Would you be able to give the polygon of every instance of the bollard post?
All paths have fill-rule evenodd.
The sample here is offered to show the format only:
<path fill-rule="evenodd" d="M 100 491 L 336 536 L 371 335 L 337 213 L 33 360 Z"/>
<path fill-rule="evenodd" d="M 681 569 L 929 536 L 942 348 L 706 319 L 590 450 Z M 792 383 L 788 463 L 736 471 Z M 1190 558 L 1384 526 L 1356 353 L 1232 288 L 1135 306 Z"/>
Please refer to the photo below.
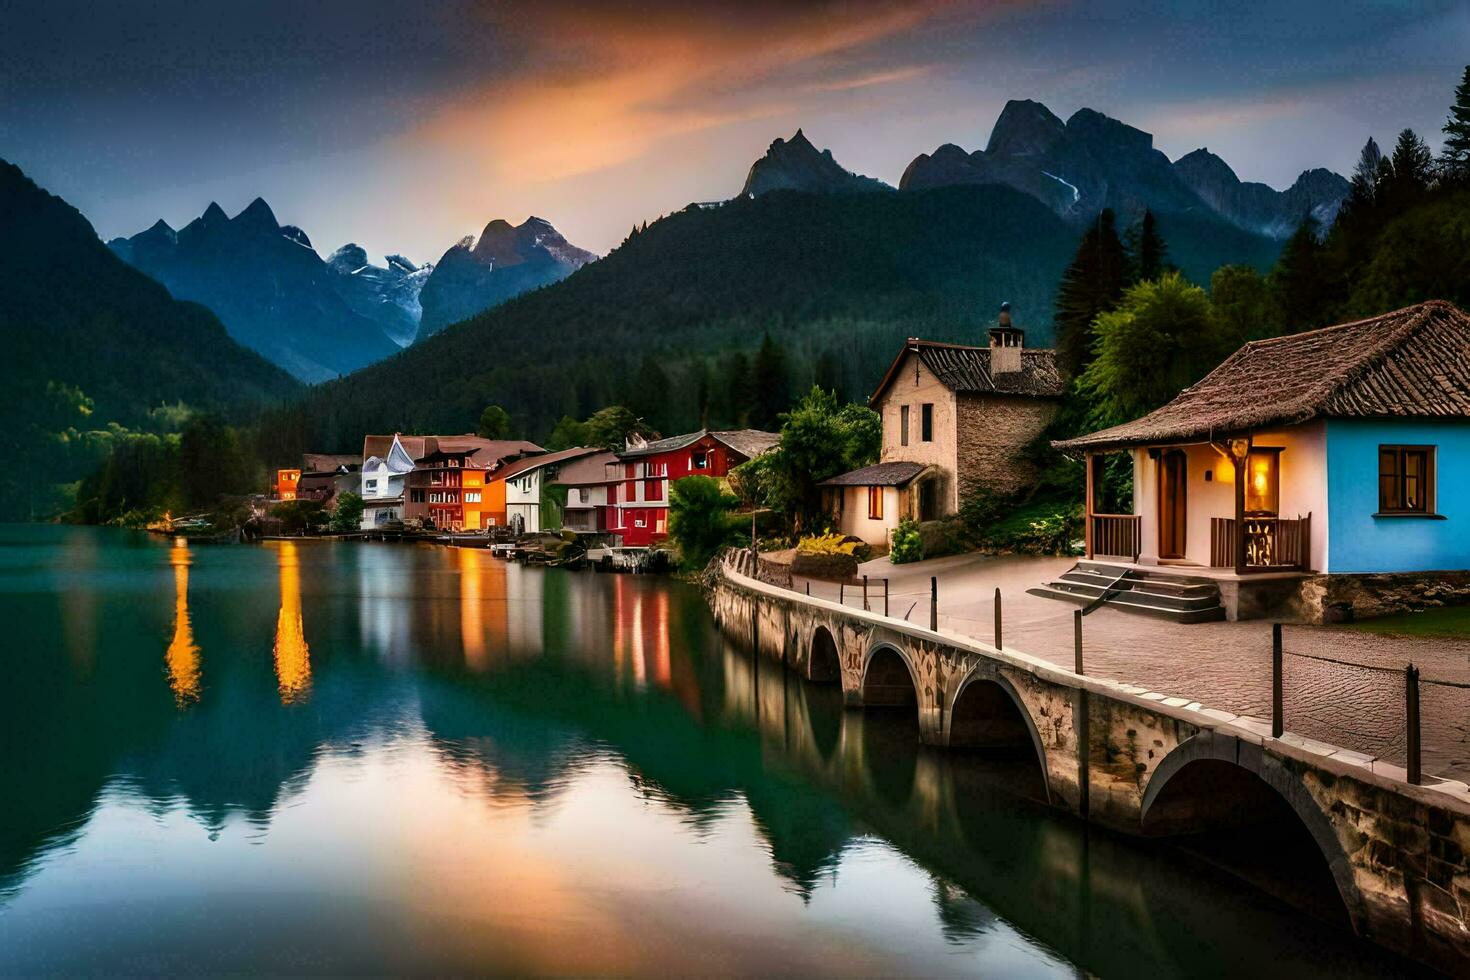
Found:
<path fill-rule="evenodd" d="M 1001 589 L 997 587 L 994 593 L 994 645 L 997 650 L 1002 649 L 1002 604 Z"/>
<path fill-rule="evenodd" d="M 889 578 L 885 577 L 883 581 L 884 585 L 884 616 L 889 618 Z"/>
<path fill-rule="evenodd" d="M 839 581 L 839 604 L 845 605 L 845 581 Z"/>
<path fill-rule="evenodd" d="M 1407 737 L 1407 776 L 1409 784 L 1418 785 L 1422 782 L 1420 744 L 1419 670 L 1410 663 L 1405 669 L 1405 681 Z"/>
<path fill-rule="evenodd" d="M 1283 661 L 1282 628 L 1280 622 L 1272 625 L 1272 738 L 1281 738 L 1284 730 L 1283 703 Z"/>
<path fill-rule="evenodd" d="M 931 605 L 930 630 L 936 632 L 938 620 L 937 615 L 937 577 L 931 575 Z"/>
<path fill-rule="evenodd" d="M 1084 675 L 1083 648 L 1083 616 L 1081 608 L 1074 611 L 1074 638 L 1075 674 Z"/>
<path fill-rule="evenodd" d="M 869 611 L 868 590 L 868 581 L 869 577 L 865 574 L 862 579 L 863 611 Z"/>

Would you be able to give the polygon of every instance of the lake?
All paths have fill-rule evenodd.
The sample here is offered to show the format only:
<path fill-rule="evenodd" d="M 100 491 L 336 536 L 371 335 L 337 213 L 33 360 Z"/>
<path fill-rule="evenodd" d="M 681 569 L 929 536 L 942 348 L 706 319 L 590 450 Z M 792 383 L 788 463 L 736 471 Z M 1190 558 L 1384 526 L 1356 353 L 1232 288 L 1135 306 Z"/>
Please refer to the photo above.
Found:
<path fill-rule="evenodd" d="M 1047 976 L 1370 976 L 1408 969 L 1327 922 L 1308 917 L 1180 847 L 1096 831 L 1027 797 L 1023 762 L 921 748 L 909 720 L 843 709 L 838 695 L 732 646 L 718 634 L 698 589 L 673 579 L 519 567 L 474 551 L 423 545 L 305 542 L 196 547 L 113 529 L 0 526 L 0 613 L 7 624 L 0 698 L 0 972 L 251 972 L 744 973 Z"/>

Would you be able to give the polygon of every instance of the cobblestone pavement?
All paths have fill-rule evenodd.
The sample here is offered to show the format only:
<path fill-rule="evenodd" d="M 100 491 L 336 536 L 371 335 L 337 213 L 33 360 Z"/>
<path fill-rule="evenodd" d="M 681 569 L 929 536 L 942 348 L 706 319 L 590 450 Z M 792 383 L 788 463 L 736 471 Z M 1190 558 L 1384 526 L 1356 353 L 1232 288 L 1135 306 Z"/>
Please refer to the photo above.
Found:
<path fill-rule="evenodd" d="M 1470 781 L 1470 690 L 1435 686 L 1430 679 L 1470 684 L 1470 641 L 1381 636 L 1331 627 L 1286 626 L 1284 630 L 1284 712 L 1287 731 L 1404 764 L 1406 749 L 1403 667 L 1411 661 L 1421 669 L 1422 758 L 1424 773 Z M 1086 672 L 1202 702 L 1206 706 L 1269 719 L 1271 696 L 1271 635 L 1266 622 L 1177 624 L 1103 606 L 1084 618 L 1084 659 Z M 940 629 L 992 642 L 994 589 L 1002 589 L 1004 645 L 1070 669 L 1073 664 L 1073 605 L 1025 594 L 1025 590 L 1067 571 L 1074 559 L 964 555 L 897 567 L 882 558 L 864 564 L 859 572 L 870 577 L 870 606 L 882 611 L 882 578 L 889 577 L 890 615 L 927 625 L 930 575 L 938 577 Z M 812 594 L 837 600 L 836 584 L 812 581 Z M 860 607 L 861 590 L 845 588 L 845 602 Z M 1323 662 L 1320 656 L 1363 666 Z"/>

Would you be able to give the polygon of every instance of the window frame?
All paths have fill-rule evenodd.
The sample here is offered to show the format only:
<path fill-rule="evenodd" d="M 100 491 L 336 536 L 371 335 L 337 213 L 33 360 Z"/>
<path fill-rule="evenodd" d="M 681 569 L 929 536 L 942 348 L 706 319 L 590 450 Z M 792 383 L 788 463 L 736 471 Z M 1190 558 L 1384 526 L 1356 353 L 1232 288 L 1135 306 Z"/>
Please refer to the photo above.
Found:
<path fill-rule="evenodd" d="M 1437 509 L 1437 449 L 1436 445 L 1412 444 L 1379 444 L 1377 451 L 1377 485 L 1378 507 L 1374 517 L 1442 518 Z M 1402 504 L 1407 496 L 1408 468 L 1406 464 L 1410 455 L 1423 458 L 1422 471 L 1418 478 L 1423 484 L 1421 496 L 1424 504 L 1420 507 L 1407 507 Z M 1390 506 L 1385 492 L 1385 480 L 1394 480 L 1397 506 Z M 1384 462 L 1386 455 L 1393 455 L 1394 472 L 1385 473 Z"/>
<path fill-rule="evenodd" d="M 878 521 L 884 520 L 884 488 L 880 486 L 867 486 L 868 496 L 868 519 Z"/>
<path fill-rule="evenodd" d="M 910 442 L 910 406 L 906 404 L 900 406 L 899 424 L 900 434 L 900 446 L 908 446 Z"/>
<path fill-rule="evenodd" d="M 934 410 L 934 403 L 923 403 L 921 407 L 920 418 L 920 442 L 934 442 L 934 429 L 933 420 Z"/>

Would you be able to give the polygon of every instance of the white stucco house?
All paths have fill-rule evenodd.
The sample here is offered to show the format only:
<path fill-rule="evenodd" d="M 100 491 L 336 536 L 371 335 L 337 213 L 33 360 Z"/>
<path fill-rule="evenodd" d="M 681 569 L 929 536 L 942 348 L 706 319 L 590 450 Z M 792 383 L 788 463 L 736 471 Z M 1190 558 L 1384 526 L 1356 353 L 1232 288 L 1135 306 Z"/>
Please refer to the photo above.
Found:
<path fill-rule="evenodd" d="M 367 456 L 362 465 L 360 494 L 365 504 L 360 527 L 365 530 L 377 529 L 390 521 L 403 519 L 404 513 L 404 489 L 406 477 L 415 468 L 414 460 L 402 444 L 398 436 L 394 434 L 391 444 L 383 454 Z"/>

